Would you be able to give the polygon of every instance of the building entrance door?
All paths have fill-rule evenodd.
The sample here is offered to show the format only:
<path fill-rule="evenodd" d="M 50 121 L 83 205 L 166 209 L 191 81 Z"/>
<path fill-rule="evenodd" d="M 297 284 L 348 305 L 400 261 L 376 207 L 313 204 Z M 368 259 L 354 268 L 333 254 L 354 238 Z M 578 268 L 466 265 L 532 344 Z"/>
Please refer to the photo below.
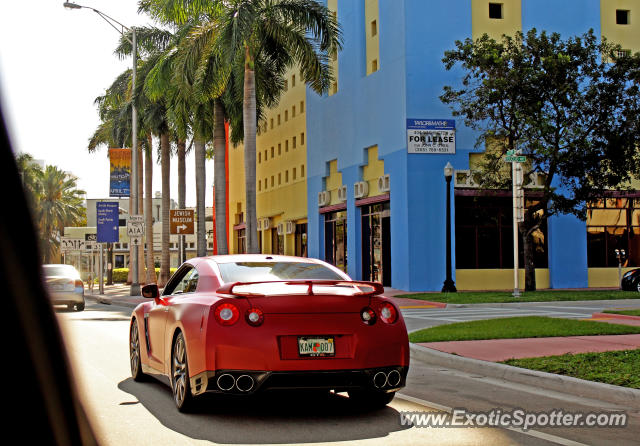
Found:
<path fill-rule="evenodd" d="M 381 283 L 385 286 L 391 286 L 391 261 L 390 238 L 390 207 L 389 202 L 385 202 L 362 207 L 362 251 L 363 279 Z"/>

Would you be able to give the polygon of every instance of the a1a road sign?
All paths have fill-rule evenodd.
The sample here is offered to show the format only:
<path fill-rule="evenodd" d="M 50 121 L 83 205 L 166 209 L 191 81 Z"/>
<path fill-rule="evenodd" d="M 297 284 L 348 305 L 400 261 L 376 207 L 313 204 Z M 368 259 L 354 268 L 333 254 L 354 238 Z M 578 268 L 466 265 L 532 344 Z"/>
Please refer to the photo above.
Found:
<path fill-rule="evenodd" d="M 143 215 L 130 215 L 127 222 L 127 233 L 129 237 L 139 237 L 143 236 L 145 232 L 144 219 Z"/>
<path fill-rule="evenodd" d="M 170 234 L 176 235 L 189 234 L 194 234 L 194 209 L 174 209 L 170 211 Z"/>

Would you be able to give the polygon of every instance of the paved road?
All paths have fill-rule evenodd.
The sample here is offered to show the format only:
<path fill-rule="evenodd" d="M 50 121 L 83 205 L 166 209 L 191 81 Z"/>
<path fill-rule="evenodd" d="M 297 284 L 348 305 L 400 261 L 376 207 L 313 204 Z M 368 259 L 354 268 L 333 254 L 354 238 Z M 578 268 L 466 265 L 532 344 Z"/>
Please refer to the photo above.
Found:
<path fill-rule="evenodd" d="M 423 328 L 450 323 L 504 317 L 527 316 L 543 316 L 580 319 L 588 318 L 595 312 L 599 312 L 607 308 L 640 307 L 640 300 L 608 300 L 602 301 L 558 302 L 532 303 L 486 304 L 462 305 L 451 304 L 444 308 L 427 308 L 423 309 L 413 308 L 401 310 L 407 324 L 407 329 L 411 331 Z"/>
<path fill-rule="evenodd" d="M 58 312 L 74 367 L 74 373 L 102 445 L 138 444 L 142 445 L 259 444 L 295 444 L 424 445 L 552 445 L 609 444 L 615 442 L 617 446 L 636 444 L 640 433 L 640 408 L 631 408 L 575 398 L 433 367 L 413 360 L 407 386 L 387 409 L 367 413 L 356 411 L 342 395 L 334 395 L 324 402 L 289 396 L 266 397 L 255 400 L 206 400 L 195 414 L 185 415 L 176 411 L 168 388 L 156 382 L 136 383 L 130 379 L 128 361 L 128 316 L 131 309 L 88 303 L 87 310 L 81 313 Z M 456 407 L 485 411 L 494 408 L 508 409 L 518 407 L 536 411 L 558 409 L 589 412 L 594 410 L 627 411 L 631 417 L 630 426 L 623 429 L 534 429 L 525 433 L 501 428 L 423 428 L 399 423 L 402 411 L 441 412 Z"/>

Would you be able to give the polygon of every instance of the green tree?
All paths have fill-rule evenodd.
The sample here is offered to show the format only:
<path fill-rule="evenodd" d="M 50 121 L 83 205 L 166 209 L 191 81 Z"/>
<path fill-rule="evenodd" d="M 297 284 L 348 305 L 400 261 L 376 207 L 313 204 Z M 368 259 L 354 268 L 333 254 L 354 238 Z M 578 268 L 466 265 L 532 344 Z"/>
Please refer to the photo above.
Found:
<path fill-rule="evenodd" d="M 638 70 L 640 55 L 618 57 L 619 48 L 604 41 L 599 42 L 593 32 L 564 40 L 557 34 L 538 33 L 534 28 L 525 35 L 517 33 L 515 37 L 504 36 L 499 42 L 485 35 L 477 40 L 457 41 L 455 49 L 446 52 L 443 61 L 448 70 L 459 64 L 464 72 L 461 87 L 446 86 L 440 100 L 452 107 L 454 116 L 463 116 L 466 125 L 478 132 L 477 146 L 486 148 L 481 174 L 474 179 L 484 187 L 504 187 L 511 182 L 504 169 L 503 156 L 507 150 L 517 149 L 526 156 L 525 178 L 536 171 L 545 177 L 540 199 L 528 208 L 519 229 L 523 239 L 525 262 L 526 290 L 536 290 L 532 235 L 550 215 L 571 213 L 586 219 L 586 208 L 590 202 L 602 197 L 606 189 L 629 187 L 633 175 L 638 176 L 638 145 L 640 132 L 638 126 Z"/>
<path fill-rule="evenodd" d="M 44 263 L 51 263 L 54 259 L 59 247 L 61 237 L 64 233 L 64 227 L 76 225 L 85 218 L 84 191 L 77 189 L 77 178 L 61 170 L 57 167 L 49 165 L 45 168 L 40 177 L 40 194 L 37 201 L 37 206 L 35 214 L 36 220 L 39 227 L 40 243 Z"/>

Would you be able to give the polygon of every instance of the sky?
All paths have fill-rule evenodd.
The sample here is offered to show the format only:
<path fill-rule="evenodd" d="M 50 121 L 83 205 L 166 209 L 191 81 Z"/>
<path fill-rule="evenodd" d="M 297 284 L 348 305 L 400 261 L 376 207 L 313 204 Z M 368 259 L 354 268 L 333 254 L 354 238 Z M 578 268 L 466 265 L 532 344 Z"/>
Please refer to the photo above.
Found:
<path fill-rule="evenodd" d="M 109 87 L 117 75 L 132 65 L 131 57 L 121 61 L 113 52 L 118 43 L 120 34 L 90 9 L 69 10 L 63 7 L 63 0 L 26 0 L 0 3 L 0 98 L 15 152 L 27 152 L 35 158 L 56 166 L 77 176 L 79 188 L 85 190 L 88 198 L 107 198 L 109 193 L 109 165 L 107 147 L 102 147 L 92 155 L 87 151 L 88 140 L 100 122 L 94 102 Z M 127 26 L 142 26 L 152 24 L 148 17 L 137 14 L 137 0 L 84 0 L 76 3 L 97 9 Z M 187 159 L 186 206 L 195 206 L 195 193 L 194 158 L 191 154 Z M 207 184 L 206 206 L 212 206 L 213 162 L 207 161 Z M 171 158 L 171 198 L 177 201 L 177 159 Z M 157 163 L 154 167 L 153 192 L 161 190 L 160 167 Z M 158 142 L 154 138 L 154 149 Z"/>

